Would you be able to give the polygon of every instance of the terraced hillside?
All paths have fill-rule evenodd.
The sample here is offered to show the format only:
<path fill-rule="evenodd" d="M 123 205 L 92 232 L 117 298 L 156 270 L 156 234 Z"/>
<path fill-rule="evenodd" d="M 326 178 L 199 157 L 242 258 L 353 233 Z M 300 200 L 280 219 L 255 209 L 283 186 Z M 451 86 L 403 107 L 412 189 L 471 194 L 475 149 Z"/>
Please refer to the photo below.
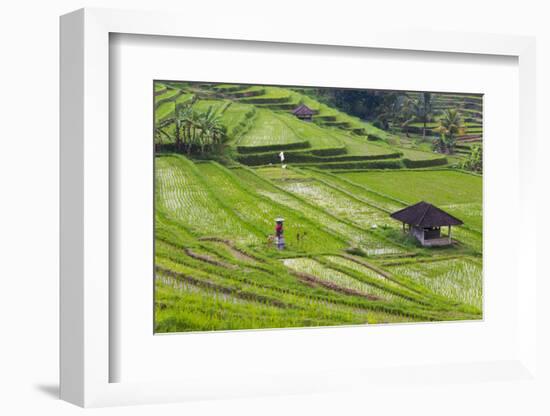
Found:
<path fill-rule="evenodd" d="M 155 160 L 155 332 L 173 332 L 438 321 L 480 319 L 482 315 L 482 176 L 450 168 L 446 156 L 410 146 L 406 140 L 319 102 L 297 90 L 265 86 L 157 82 L 154 89 L 156 127 L 162 138 Z M 424 248 L 402 230 L 389 214 L 419 200 L 429 201 L 463 220 L 464 225 L 453 231 L 453 245 L 440 248 Z M 182 108 L 189 114 L 213 114 L 223 126 L 225 140 L 209 152 L 197 147 L 177 148 L 177 128 L 193 139 L 208 129 L 207 117 L 191 122 L 176 119 Z M 274 219 L 284 217 L 286 247 L 280 251 L 273 242 Z M 302 121 L 291 113 L 301 103 L 316 111 L 312 121 Z M 282 150 L 285 158 L 282 164 L 278 156 Z"/>
<path fill-rule="evenodd" d="M 393 169 L 438 166 L 448 164 L 446 156 L 422 149 L 412 149 L 407 145 L 399 146 L 399 138 L 368 123 L 321 103 L 302 93 L 287 88 L 225 84 L 212 84 L 202 85 L 183 83 L 157 83 L 159 89 L 155 93 L 157 123 L 163 123 L 165 130 L 171 133 L 176 109 L 180 104 L 193 103 L 193 108 L 203 111 L 210 106 L 217 111 L 227 132 L 228 153 L 236 161 L 250 166 L 263 165 L 279 162 L 279 153 L 284 150 L 286 163 L 296 163 L 322 167 L 329 163 L 331 168 L 389 168 Z M 314 110 L 313 123 L 300 120 L 290 112 L 302 103 Z"/>
<path fill-rule="evenodd" d="M 454 109 L 458 111 L 462 118 L 463 123 L 463 131 L 458 134 L 455 152 L 455 156 L 459 157 L 468 156 L 471 152 L 472 145 L 483 143 L 483 99 L 482 95 L 431 93 L 432 115 L 432 121 L 426 124 L 427 129 L 425 133 L 429 140 L 438 135 L 438 127 L 443 114 L 445 110 Z M 404 128 L 400 126 L 395 126 L 396 130 L 414 139 L 420 139 L 423 134 L 424 122 L 417 121 L 409 124 Z M 418 93 L 408 93 L 412 97 L 418 97 Z M 404 142 L 410 142 L 408 139 Z"/>

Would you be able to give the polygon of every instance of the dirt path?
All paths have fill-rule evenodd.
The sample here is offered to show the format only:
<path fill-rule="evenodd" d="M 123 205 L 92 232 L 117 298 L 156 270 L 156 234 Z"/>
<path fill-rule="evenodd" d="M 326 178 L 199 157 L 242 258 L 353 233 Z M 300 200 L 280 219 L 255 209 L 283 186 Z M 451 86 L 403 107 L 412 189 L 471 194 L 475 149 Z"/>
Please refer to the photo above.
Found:
<path fill-rule="evenodd" d="M 356 290 L 343 287 L 331 282 L 326 281 L 318 278 L 317 277 L 307 273 L 294 271 L 290 271 L 291 275 L 292 274 L 305 283 L 312 287 L 316 287 L 321 286 L 344 294 L 357 296 L 366 298 L 369 300 L 381 300 L 381 298 L 377 296 L 364 293 Z"/>
<path fill-rule="evenodd" d="M 177 272 L 164 268 L 160 266 L 156 266 L 156 271 L 169 277 L 189 283 L 195 286 L 200 287 L 236 297 L 243 300 L 258 302 L 281 308 L 291 308 L 292 305 L 270 297 L 242 290 L 239 290 L 206 280 L 200 279 L 190 275 Z"/>
<path fill-rule="evenodd" d="M 212 256 L 207 254 L 202 254 L 196 253 L 189 248 L 185 248 L 184 251 L 189 257 L 214 265 L 230 269 L 235 269 L 236 267 L 235 265 L 219 260 Z"/>
<path fill-rule="evenodd" d="M 198 240 L 203 241 L 210 241 L 219 243 L 224 244 L 227 250 L 238 260 L 248 262 L 254 262 L 261 261 L 263 260 L 255 258 L 236 247 L 230 240 L 226 240 L 221 238 L 213 237 L 203 237 Z"/>

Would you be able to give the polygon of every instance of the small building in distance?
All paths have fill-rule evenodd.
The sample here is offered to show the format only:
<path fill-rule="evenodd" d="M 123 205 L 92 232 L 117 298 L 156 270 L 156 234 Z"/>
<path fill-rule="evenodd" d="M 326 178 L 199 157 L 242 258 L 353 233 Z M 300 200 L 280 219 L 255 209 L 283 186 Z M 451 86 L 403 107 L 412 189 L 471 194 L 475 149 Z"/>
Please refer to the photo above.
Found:
<path fill-rule="evenodd" d="M 296 109 L 294 109 L 292 113 L 298 118 L 302 120 L 309 121 L 311 121 L 313 116 L 316 112 L 308 107 L 304 104 L 300 104 Z"/>
<path fill-rule="evenodd" d="M 403 231 L 407 232 L 413 236 L 424 246 L 443 246 L 452 244 L 451 231 L 452 226 L 463 225 L 462 221 L 429 203 L 423 201 L 390 214 L 392 218 L 402 222 L 403 226 Z M 448 227 L 448 231 L 447 236 L 441 236 L 441 227 Z"/>

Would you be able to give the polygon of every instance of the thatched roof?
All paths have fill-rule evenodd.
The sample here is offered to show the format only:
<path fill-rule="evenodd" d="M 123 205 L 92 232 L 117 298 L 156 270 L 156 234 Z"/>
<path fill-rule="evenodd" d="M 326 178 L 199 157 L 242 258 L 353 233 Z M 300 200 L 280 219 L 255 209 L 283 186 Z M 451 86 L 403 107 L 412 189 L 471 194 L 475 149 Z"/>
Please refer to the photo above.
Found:
<path fill-rule="evenodd" d="M 302 104 L 295 109 L 294 109 L 292 113 L 297 116 L 310 116 L 315 114 L 315 111 L 303 104 Z"/>
<path fill-rule="evenodd" d="M 454 225 L 463 225 L 462 221 L 429 203 L 423 201 L 390 214 L 391 217 L 395 219 L 410 225 L 420 227 L 436 227 Z"/>

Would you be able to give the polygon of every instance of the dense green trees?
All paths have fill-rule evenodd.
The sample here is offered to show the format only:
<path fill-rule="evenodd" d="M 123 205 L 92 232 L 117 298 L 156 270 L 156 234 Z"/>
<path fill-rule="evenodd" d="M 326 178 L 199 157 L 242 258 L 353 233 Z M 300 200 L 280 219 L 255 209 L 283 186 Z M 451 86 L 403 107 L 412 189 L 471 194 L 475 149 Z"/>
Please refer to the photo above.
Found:
<path fill-rule="evenodd" d="M 405 96 L 399 108 L 399 115 L 400 113 L 399 121 L 402 129 L 408 137 L 409 136 L 408 127 L 412 122 L 423 122 L 422 135 L 423 141 L 426 136 L 427 123 L 432 121 L 434 114 L 431 98 L 432 94 L 428 92 L 423 92 L 417 97 Z"/>
<path fill-rule="evenodd" d="M 347 113 L 354 115 L 362 119 L 373 120 L 376 127 L 388 130 L 393 126 L 400 126 L 406 133 L 408 125 L 414 122 L 423 122 L 422 137 L 426 137 L 427 124 L 432 121 L 435 116 L 432 101 L 432 93 L 426 92 L 411 95 L 405 92 L 374 90 L 334 89 L 317 88 L 304 91 L 323 102 L 336 107 Z"/>
<path fill-rule="evenodd" d="M 196 153 L 204 153 L 216 150 L 218 146 L 222 143 L 226 135 L 226 130 L 220 121 L 220 117 L 211 105 L 206 112 L 198 112 L 193 110 L 192 103 L 176 105 L 175 116 L 173 120 L 173 133 L 175 150 L 181 153 L 185 153 L 189 154 Z M 170 136 L 166 131 L 169 126 L 158 126 L 155 130 L 155 142 L 158 148 L 164 144 L 164 138 L 168 138 L 168 143 Z"/>
<path fill-rule="evenodd" d="M 462 161 L 460 167 L 463 169 L 472 171 L 478 173 L 482 173 L 483 169 L 483 148 L 482 144 L 476 144 L 471 147 L 471 152 L 467 158 Z"/>
<path fill-rule="evenodd" d="M 400 124 L 409 115 L 404 112 L 404 103 L 408 100 L 405 95 L 397 93 L 387 93 L 376 110 L 376 117 L 373 125 L 388 131 L 392 124 Z"/>

